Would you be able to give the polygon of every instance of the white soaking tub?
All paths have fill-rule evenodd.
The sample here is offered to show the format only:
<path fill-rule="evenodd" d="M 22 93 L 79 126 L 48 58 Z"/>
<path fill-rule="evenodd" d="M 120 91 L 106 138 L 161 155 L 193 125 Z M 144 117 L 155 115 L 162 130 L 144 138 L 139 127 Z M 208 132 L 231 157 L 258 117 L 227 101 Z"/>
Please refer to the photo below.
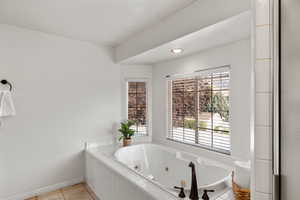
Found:
<path fill-rule="evenodd" d="M 118 161 L 136 173 L 154 183 L 163 189 L 168 191 L 174 193 L 174 186 L 181 186 L 182 181 L 186 182 L 186 190 L 190 190 L 191 176 L 191 168 L 188 166 L 191 161 L 196 165 L 197 178 L 199 190 L 208 189 L 222 190 L 226 188 L 231 179 L 231 168 L 228 167 L 218 162 L 214 161 L 191 154 L 178 151 L 178 150 L 154 144 L 140 144 L 127 147 L 124 147 L 117 150 L 114 155 L 117 161 Z"/>

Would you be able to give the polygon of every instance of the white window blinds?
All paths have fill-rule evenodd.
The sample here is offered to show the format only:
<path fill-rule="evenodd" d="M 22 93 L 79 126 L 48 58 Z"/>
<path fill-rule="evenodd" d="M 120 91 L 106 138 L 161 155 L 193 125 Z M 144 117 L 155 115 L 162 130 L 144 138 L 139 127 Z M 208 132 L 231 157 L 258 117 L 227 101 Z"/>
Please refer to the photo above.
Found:
<path fill-rule="evenodd" d="M 148 120 L 147 113 L 147 83 L 143 81 L 128 81 L 128 89 L 127 93 L 128 97 L 128 109 L 127 107 L 128 113 L 128 119 L 131 120 L 135 121 L 135 125 L 132 128 L 134 129 L 137 136 L 143 136 L 148 135 L 147 118 Z"/>
<path fill-rule="evenodd" d="M 229 68 L 224 68 L 220 70 L 207 70 L 187 76 L 175 76 L 168 80 L 168 138 L 175 141 L 199 146 L 211 150 L 229 154 L 231 149 L 230 140 L 230 126 L 229 117 L 230 111 L 229 107 L 230 93 L 230 75 Z"/>

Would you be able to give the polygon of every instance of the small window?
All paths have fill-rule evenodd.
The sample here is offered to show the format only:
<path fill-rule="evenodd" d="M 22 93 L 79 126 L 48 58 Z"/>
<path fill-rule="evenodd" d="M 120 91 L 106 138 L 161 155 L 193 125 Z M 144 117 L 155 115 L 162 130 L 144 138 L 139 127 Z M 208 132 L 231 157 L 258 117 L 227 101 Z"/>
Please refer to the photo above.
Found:
<path fill-rule="evenodd" d="M 144 81 L 128 81 L 128 111 L 128 119 L 131 120 L 135 121 L 137 123 L 133 126 L 133 130 L 134 128 L 137 136 L 144 136 L 148 135 L 148 131 L 147 124 L 148 126 L 147 119 L 148 121 L 147 112 L 147 83 Z"/>
<path fill-rule="evenodd" d="M 168 132 L 168 138 L 180 142 L 194 145 L 211 150 L 229 154 L 231 150 L 230 137 L 229 108 L 229 102 L 230 94 L 229 87 L 230 77 L 229 68 L 225 68 L 228 70 L 209 71 L 211 70 L 202 71 L 196 74 L 190 76 L 174 78 L 168 80 L 168 116 L 169 121 Z"/>

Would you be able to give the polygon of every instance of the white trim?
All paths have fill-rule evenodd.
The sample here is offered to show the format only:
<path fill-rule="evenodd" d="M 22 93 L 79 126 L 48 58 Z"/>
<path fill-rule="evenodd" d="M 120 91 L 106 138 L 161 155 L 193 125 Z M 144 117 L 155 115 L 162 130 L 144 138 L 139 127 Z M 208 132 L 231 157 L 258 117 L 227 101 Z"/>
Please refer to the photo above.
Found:
<path fill-rule="evenodd" d="M 273 175 L 279 176 L 278 175 L 280 174 L 279 170 L 280 160 L 279 161 L 280 153 L 279 151 L 280 147 L 280 142 L 279 123 L 280 125 L 279 114 L 280 103 L 279 100 L 279 90 L 280 86 L 279 77 L 280 76 L 279 71 L 279 66 L 280 62 L 279 57 L 279 8 L 279 2 L 277 1 L 272 1 L 272 5 L 270 6 L 272 10 L 272 18 L 271 18 L 273 26 L 272 27 L 272 33 L 271 37 L 272 41 L 272 49 L 273 58 L 271 61 L 273 67 L 272 70 L 272 77 L 273 81 L 272 88 L 273 98 L 272 103 L 273 107 L 272 111 L 273 123 L 272 121 L 273 129 L 273 158 Z"/>
<path fill-rule="evenodd" d="M 226 65 L 224 66 L 212 68 L 209 68 L 201 70 L 197 70 L 192 73 L 186 74 L 178 74 L 170 76 L 166 76 L 166 81 L 167 93 L 166 97 L 167 109 L 166 115 L 167 120 L 166 131 L 167 132 L 166 136 L 166 140 L 197 147 L 208 150 L 214 152 L 230 155 L 232 154 L 232 136 L 231 131 L 229 131 L 230 137 L 230 149 L 229 151 L 222 149 L 218 149 L 210 147 L 206 147 L 203 145 L 195 143 L 187 143 L 183 141 L 176 140 L 170 135 L 170 131 L 169 130 L 173 127 L 169 127 L 174 123 L 169 121 L 172 120 L 173 112 L 172 104 L 170 109 L 170 106 L 168 105 L 173 103 L 169 100 L 173 98 L 172 95 L 172 91 L 170 94 L 170 88 L 171 90 L 169 83 L 176 80 L 181 79 L 193 77 L 210 75 L 214 73 L 229 72 L 230 81 L 229 82 L 229 92 L 231 89 L 231 65 Z M 230 99 L 229 106 L 229 110 L 231 107 L 231 101 Z M 230 126 L 231 126 L 231 122 L 229 121 Z M 229 117 L 230 121 L 231 117 Z"/>
<path fill-rule="evenodd" d="M 170 125 L 170 123 L 172 123 L 170 119 L 172 117 L 173 113 L 173 109 L 171 100 L 173 97 L 171 92 L 170 91 L 170 81 L 168 78 L 165 82 L 165 85 L 167 93 L 165 99 L 166 97 L 165 101 L 167 106 L 166 107 L 166 128 L 165 126 L 166 132 L 166 138 L 168 139 L 170 135 L 169 131 Z"/>
<path fill-rule="evenodd" d="M 251 174 L 250 178 L 251 182 L 250 190 L 252 191 L 251 200 L 255 200 L 256 192 L 256 182 L 255 177 L 256 171 L 255 173 L 256 168 L 255 163 L 256 159 L 255 158 L 255 112 L 256 98 L 255 100 L 256 92 L 256 79 L 255 75 L 256 55 L 256 11 L 257 13 L 256 6 L 256 0 L 251 0 L 251 10 L 253 14 L 252 13 L 251 22 L 251 79 L 250 100 L 250 108 L 251 112 L 250 121 L 250 149 L 251 169 Z"/>
<path fill-rule="evenodd" d="M 17 194 L 6 198 L 0 199 L 3 200 L 22 200 L 36 196 L 53 191 L 69 186 L 80 183 L 84 181 L 84 177 L 80 177 L 71 180 L 59 183 L 58 183 L 40 188 L 34 190 L 29 192 L 26 192 L 22 194 Z"/>
<path fill-rule="evenodd" d="M 128 83 L 131 82 L 145 82 L 146 86 L 146 120 L 147 124 L 146 131 L 146 135 L 137 135 L 137 137 L 140 137 L 149 136 L 149 132 L 150 126 L 149 128 L 150 123 L 149 114 L 149 82 L 148 78 L 127 78 L 125 79 L 126 83 L 126 115 L 128 118 L 128 100 L 129 102 L 128 95 Z"/>
<path fill-rule="evenodd" d="M 124 106 L 123 111 L 123 118 L 124 120 L 128 118 L 128 91 L 128 83 L 129 81 L 136 82 L 146 82 L 146 93 L 147 113 L 147 117 L 146 115 L 147 121 L 147 135 L 140 135 L 136 137 L 133 137 L 133 140 L 139 142 L 143 141 L 148 142 L 152 141 L 152 79 L 153 78 L 141 76 L 139 77 L 126 76 L 128 77 L 124 77 L 123 80 L 122 84 L 123 84 L 122 90 L 124 90 L 122 92 L 124 96 L 122 104 Z"/>
<path fill-rule="evenodd" d="M 217 67 L 211 68 L 204 68 L 206 69 L 197 70 L 191 73 L 181 74 L 175 74 L 166 76 L 167 81 L 168 80 L 172 80 L 176 79 L 192 77 L 196 76 L 200 76 L 207 75 L 213 73 L 223 72 L 230 71 L 231 68 L 230 65 L 226 65 L 224 66 Z"/>
<path fill-rule="evenodd" d="M 126 120 L 127 118 L 127 99 L 126 101 L 127 93 L 127 86 L 126 82 L 129 80 L 141 81 L 142 80 L 147 80 L 147 87 L 148 115 L 148 136 L 145 136 L 133 137 L 133 142 L 151 142 L 152 140 L 152 67 L 147 65 L 131 65 L 129 66 L 122 66 L 121 75 L 121 82 L 120 80 L 121 88 L 121 108 L 122 120 Z"/>
<path fill-rule="evenodd" d="M 271 192 L 272 194 L 273 200 L 277 200 L 280 199 L 280 152 L 280 100 L 280 59 L 279 50 L 280 44 L 280 15 L 279 11 L 280 7 L 280 3 L 278 0 L 270 1 L 270 7 L 271 13 L 270 20 L 271 24 L 273 24 L 270 37 L 271 39 L 271 50 L 273 59 L 271 59 L 272 71 L 272 80 L 273 78 L 272 91 L 273 96 L 272 103 L 273 107 L 272 112 L 272 133 L 273 131 L 272 140 L 272 176 L 272 188 Z"/>

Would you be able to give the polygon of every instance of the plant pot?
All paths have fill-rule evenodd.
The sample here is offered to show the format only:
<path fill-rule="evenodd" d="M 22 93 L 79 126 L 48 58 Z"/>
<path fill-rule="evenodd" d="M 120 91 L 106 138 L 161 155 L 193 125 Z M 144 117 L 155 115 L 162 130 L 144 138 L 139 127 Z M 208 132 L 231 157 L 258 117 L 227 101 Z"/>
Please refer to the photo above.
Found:
<path fill-rule="evenodd" d="M 132 140 L 130 139 L 125 139 L 124 137 L 123 142 L 123 146 L 125 147 L 126 146 L 130 146 L 132 142 Z"/>

